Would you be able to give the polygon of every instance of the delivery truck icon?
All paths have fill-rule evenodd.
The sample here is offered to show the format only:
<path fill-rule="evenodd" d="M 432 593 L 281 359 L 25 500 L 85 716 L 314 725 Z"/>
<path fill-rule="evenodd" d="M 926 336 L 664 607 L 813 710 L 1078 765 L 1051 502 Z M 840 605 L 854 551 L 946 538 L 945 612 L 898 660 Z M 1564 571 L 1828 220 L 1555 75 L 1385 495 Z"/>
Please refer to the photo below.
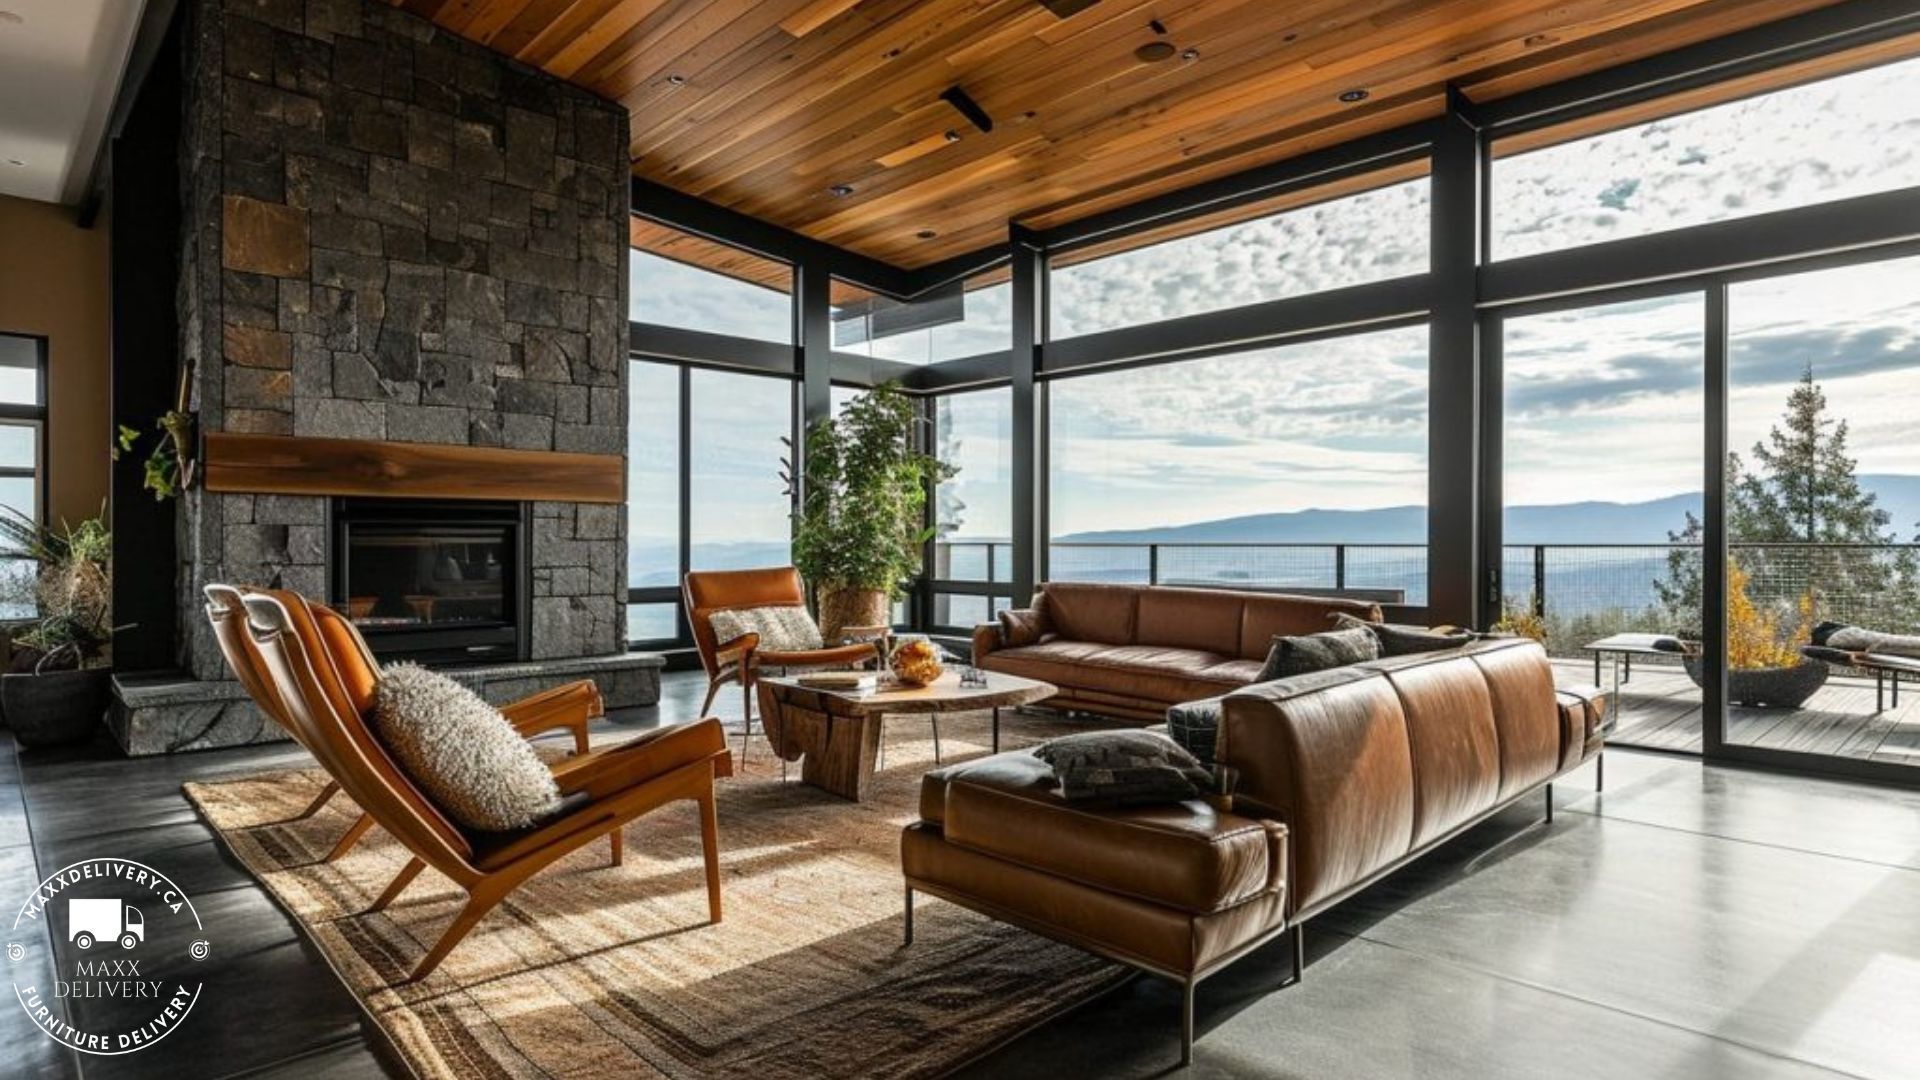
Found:
<path fill-rule="evenodd" d="M 124 949 L 131 949 L 144 940 L 145 930 L 144 918 L 138 909 L 117 899 L 70 899 L 68 903 L 69 939 L 82 950 L 88 950 L 98 941 L 118 941 Z"/>

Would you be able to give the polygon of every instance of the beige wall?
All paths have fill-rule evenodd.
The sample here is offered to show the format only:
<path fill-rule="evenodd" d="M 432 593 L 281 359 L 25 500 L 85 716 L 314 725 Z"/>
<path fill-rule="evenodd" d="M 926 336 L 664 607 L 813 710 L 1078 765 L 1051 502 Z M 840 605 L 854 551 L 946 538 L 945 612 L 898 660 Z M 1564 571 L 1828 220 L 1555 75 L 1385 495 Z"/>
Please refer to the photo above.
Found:
<path fill-rule="evenodd" d="M 109 380 L 108 225 L 104 215 L 85 231 L 75 224 L 73 208 L 0 195 L 0 331 L 46 336 L 48 340 L 48 416 L 47 506 L 53 520 L 77 520 L 99 512 L 109 487 Z"/>

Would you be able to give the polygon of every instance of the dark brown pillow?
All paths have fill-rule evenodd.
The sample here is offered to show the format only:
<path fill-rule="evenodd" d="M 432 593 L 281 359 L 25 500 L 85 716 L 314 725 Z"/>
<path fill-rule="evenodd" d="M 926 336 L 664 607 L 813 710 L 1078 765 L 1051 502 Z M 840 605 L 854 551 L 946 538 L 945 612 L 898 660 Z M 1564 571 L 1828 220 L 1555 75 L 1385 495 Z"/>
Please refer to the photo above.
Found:
<path fill-rule="evenodd" d="M 1364 627 L 1378 639 L 1381 655 L 1387 657 L 1411 655 L 1460 647 L 1474 640 L 1474 634 L 1467 630 L 1446 632 L 1420 627 L 1368 622 L 1344 613 L 1335 613 L 1333 618 L 1337 627 L 1344 630 Z"/>
<path fill-rule="evenodd" d="M 1380 643 L 1372 632 L 1363 626 L 1300 636 L 1279 635 L 1274 637 L 1265 663 L 1255 681 L 1265 682 L 1349 665 L 1379 658 L 1381 654 Z"/>
<path fill-rule="evenodd" d="M 1197 759 L 1167 736 L 1143 731 L 1099 731 L 1059 737 L 1034 748 L 1031 752 L 1052 767 L 1064 800 L 1078 804 L 1133 805 L 1178 802 L 1197 797 L 1211 786 L 1211 777 Z"/>
<path fill-rule="evenodd" d="M 1003 643 L 1006 647 L 1016 647 L 1034 644 L 1039 641 L 1045 631 L 1044 621 L 1039 611 L 1029 609 L 1006 609 L 998 613 Z"/>

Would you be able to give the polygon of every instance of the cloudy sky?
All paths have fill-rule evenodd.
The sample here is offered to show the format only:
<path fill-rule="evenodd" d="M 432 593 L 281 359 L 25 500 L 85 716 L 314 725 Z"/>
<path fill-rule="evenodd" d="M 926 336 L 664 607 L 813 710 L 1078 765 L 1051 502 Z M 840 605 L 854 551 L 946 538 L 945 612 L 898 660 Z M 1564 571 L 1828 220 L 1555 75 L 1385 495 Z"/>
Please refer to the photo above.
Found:
<path fill-rule="evenodd" d="M 1425 503 L 1426 330 L 1412 328 L 1051 383 L 1054 533 L 1177 524 L 1253 513 Z M 1494 172 L 1495 257 L 1506 258 L 1920 184 L 1920 61 L 1911 61 L 1496 161 Z M 1506 332 L 1508 502 L 1641 501 L 1702 488 L 1702 298 L 1689 294 L 1509 321 Z M 1062 337 L 1421 272 L 1427 268 L 1427 183 L 1422 179 L 1055 272 L 1050 333 Z M 1848 418 L 1861 471 L 1920 473 L 1920 441 L 1910 434 L 1920 395 L 1920 259 L 1778 278 L 1733 291 L 1732 445 L 1744 451 L 1775 422 L 1793 379 L 1811 362 L 1836 414 Z M 636 258 L 635 317 L 786 341 L 785 297 Z M 1005 394 L 954 411 L 951 434 L 966 472 L 962 536 L 1005 536 Z M 969 293 L 966 323 L 874 344 L 874 354 L 925 363 L 1006 345 L 1006 288 Z M 743 473 L 726 498 L 766 497 Z"/>

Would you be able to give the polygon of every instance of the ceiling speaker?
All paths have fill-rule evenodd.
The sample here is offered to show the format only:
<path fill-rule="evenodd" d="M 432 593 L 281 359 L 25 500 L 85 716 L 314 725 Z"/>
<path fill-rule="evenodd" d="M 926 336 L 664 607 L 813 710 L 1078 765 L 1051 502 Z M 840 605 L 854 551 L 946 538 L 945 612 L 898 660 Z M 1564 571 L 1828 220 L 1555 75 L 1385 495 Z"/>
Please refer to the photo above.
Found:
<path fill-rule="evenodd" d="M 1099 0 L 1040 0 L 1042 5 L 1059 18 L 1065 19 L 1094 5 Z"/>

